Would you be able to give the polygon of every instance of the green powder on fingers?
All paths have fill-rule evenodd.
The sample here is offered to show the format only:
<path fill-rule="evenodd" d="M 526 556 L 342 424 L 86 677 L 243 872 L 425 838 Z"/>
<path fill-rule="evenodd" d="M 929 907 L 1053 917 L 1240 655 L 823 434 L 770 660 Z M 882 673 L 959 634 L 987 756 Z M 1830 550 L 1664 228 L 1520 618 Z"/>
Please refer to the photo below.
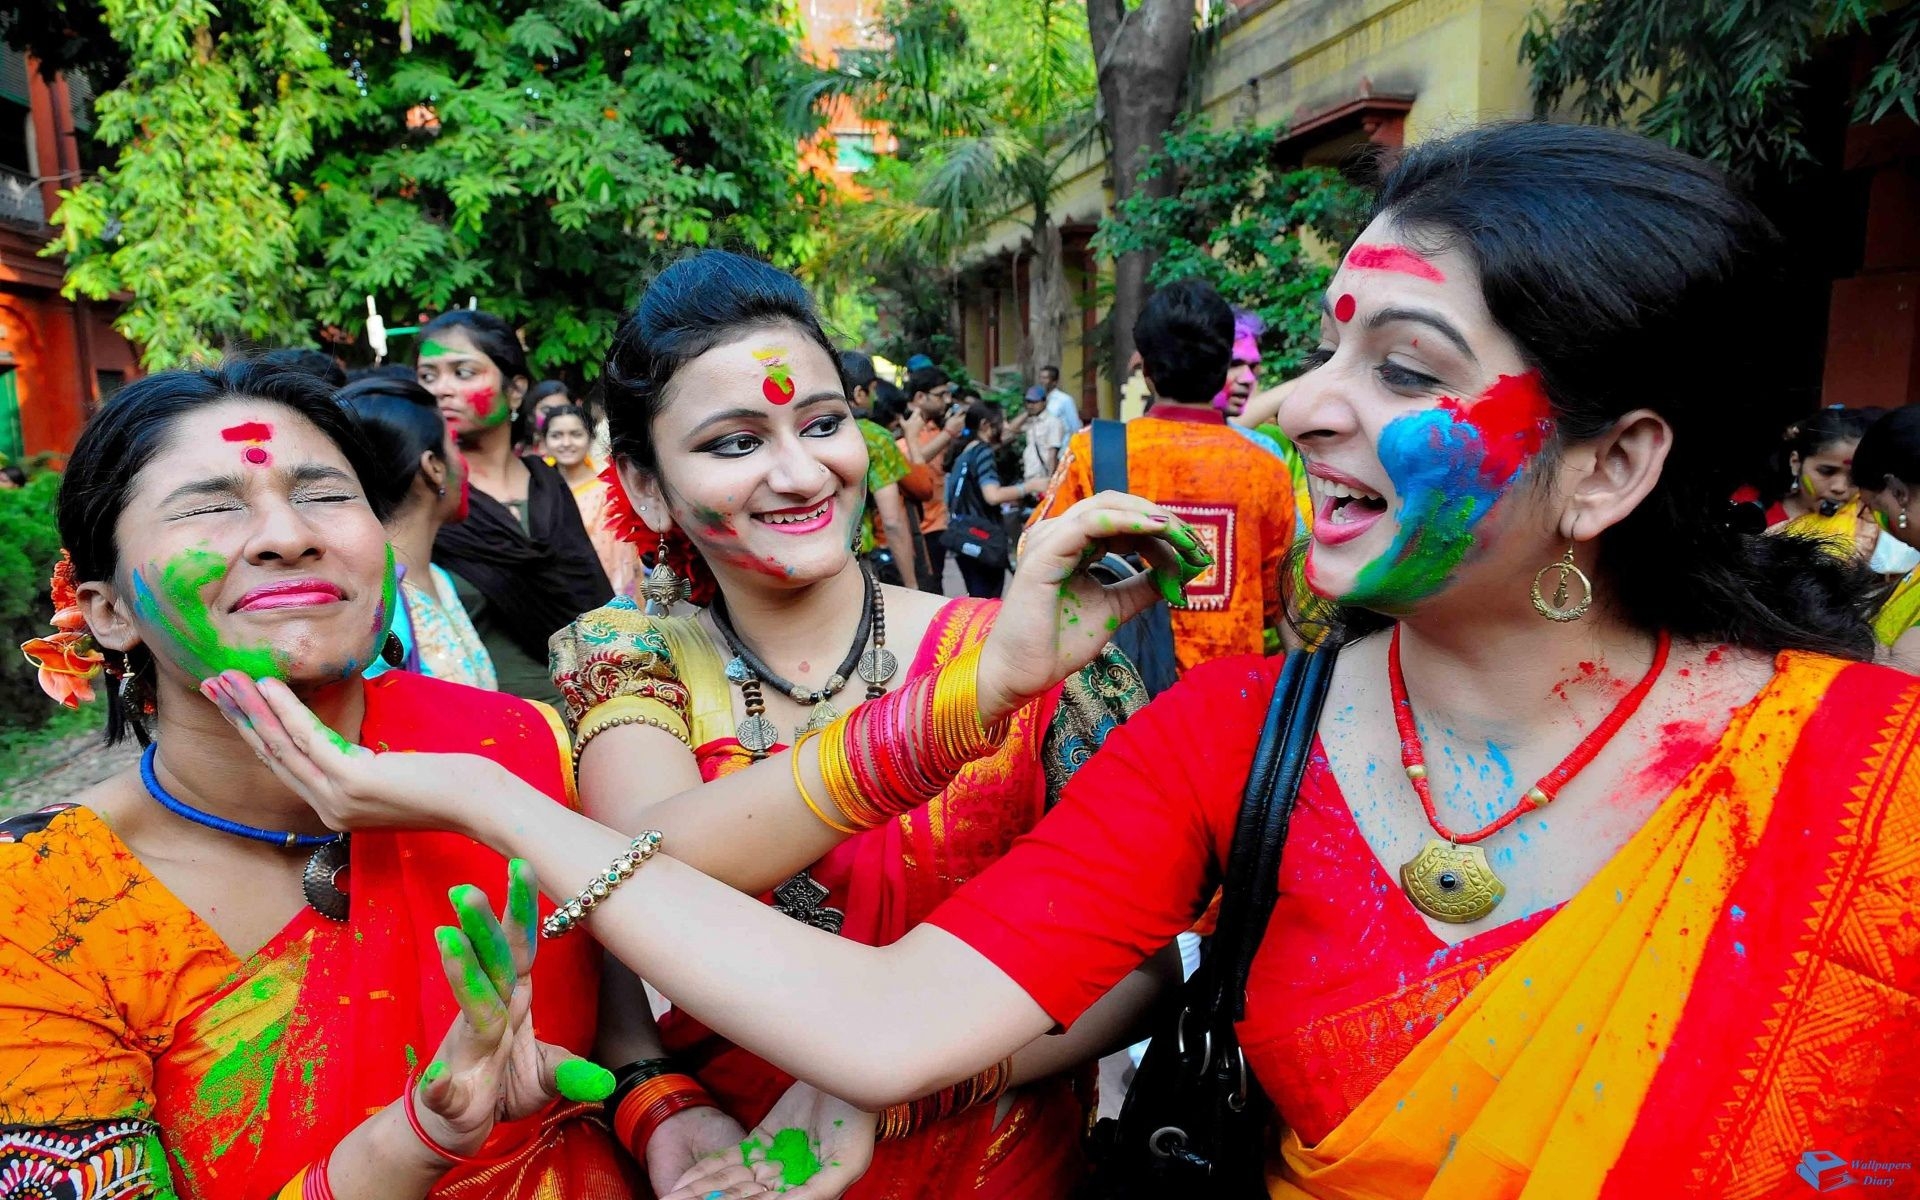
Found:
<path fill-rule="evenodd" d="M 567 1099 L 579 1102 L 591 1103 L 606 1100 L 615 1088 L 615 1076 L 603 1067 L 588 1060 L 575 1058 L 561 1063 L 556 1070 L 556 1082 L 560 1094 Z"/>

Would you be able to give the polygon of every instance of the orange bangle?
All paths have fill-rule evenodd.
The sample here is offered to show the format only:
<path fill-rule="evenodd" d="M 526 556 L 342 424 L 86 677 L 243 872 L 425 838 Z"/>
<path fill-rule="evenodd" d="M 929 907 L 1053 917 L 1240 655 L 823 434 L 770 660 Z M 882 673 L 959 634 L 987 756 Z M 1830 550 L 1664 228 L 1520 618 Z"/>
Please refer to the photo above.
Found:
<path fill-rule="evenodd" d="M 622 1100 L 614 1116 L 615 1134 L 637 1159 L 644 1162 L 646 1145 L 662 1122 L 679 1112 L 698 1107 L 717 1107 L 709 1094 L 695 1079 L 684 1074 L 670 1073 L 650 1078 L 635 1086 Z"/>

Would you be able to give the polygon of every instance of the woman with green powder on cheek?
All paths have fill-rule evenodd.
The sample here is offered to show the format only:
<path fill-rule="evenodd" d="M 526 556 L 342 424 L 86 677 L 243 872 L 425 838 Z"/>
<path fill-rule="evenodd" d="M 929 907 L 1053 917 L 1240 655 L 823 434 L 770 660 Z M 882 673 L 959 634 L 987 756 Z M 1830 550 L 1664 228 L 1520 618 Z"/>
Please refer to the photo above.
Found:
<path fill-rule="evenodd" d="M 1322 644 L 1341 648 L 1275 879 L 1278 899 L 1250 968 L 1237 1040 L 1271 1108 L 1265 1179 L 1242 1182 L 1281 1200 L 1788 1195 L 1808 1146 L 1845 1162 L 1914 1142 L 1920 1063 L 1907 1051 L 1920 948 L 1911 936 L 1920 886 L 1920 684 L 1869 662 L 1872 638 L 1847 568 L 1798 540 L 1747 536 L 1726 519 L 1736 471 L 1788 403 L 1785 391 L 1724 386 L 1726 349 L 1769 342 L 1782 251 L 1768 222 L 1709 165 L 1621 131 L 1530 123 L 1487 127 L 1411 147 L 1384 181 L 1373 219 L 1330 280 L 1317 355 L 1282 403 L 1280 424 L 1307 459 L 1317 508 L 1305 577 L 1340 617 Z M 1112 735 L 1033 832 L 895 943 L 865 947 L 783 920 L 677 858 L 675 841 L 554 932 L 585 924 L 605 949 L 719 1032 L 827 1092 L 871 1110 L 964 1078 L 1080 1014 L 1147 954 L 1187 926 L 1223 877 L 1241 792 L 1280 671 L 1242 658 L 1195 670 Z M 337 752 L 276 683 L 255 689 L 271 713 L 248 733 L 333 821 L 352 824 L 376 810 L 450 811 L 451 761 Z M 627 844 L 625 834 L 506 791 L 470 828 L 482 841 L 531 860 L 546 889 L 569 896 Z M 838 758 L 799 755 L 804 796 L 843 824 L 887 793 L 841 786 Z M 982 657 L 975 682 L 983 722 L 1044 683 L 1020 658 Z M 940 746 L 873 738 L 883 775 L 940 762 Z M 1167 1195 L 1222 1195 L 1200 1182 Z"/>
<path fill-rule="evenodd" d="M 418 382 L 435 397 L 469 464 L 470 505 L 466 520 L 443 526 L 435 539 L 433 560 L 453 576 L 457 592 L 491 658 L 501 691 L 555 705 L 560 700 L 547 669 L 547 639 L 581 613 L 605 604 L 614 594 L 566 479 L 537 456 L 522 458 L 513 452 L 513 417 L 525 401 L 530 371 L 516 332 L 504 319 L 484 311 L 454 309 L 422 327 L 416 369 Z"/>
<path fill-rule="evenodd" d="M 418 1197 L 466 1177 L 464 1195 L 629 1197 L 629 1167 L 596 1114 L 611 1077 L 578 1056 L 594 1046 L 597 955 L 586 943 L 535 954 L 536 897 L 526 871 L 466 839 L 422 832 L 340 836 L 270 772 L 222 717 L 204 681 L 225 669 L 281 678 L 327 720 L 329 738 L 404 750 L 466 750 L 487 756 L 551 805 L 570 801 L 568 763 L 554 714 L 527 702 L 395 671 L 369 682 L 359 672 L 386 641 L 395 577 L 380 515 L 358 482 L 377 464 L 322 381 L 254 364 L 156 374 L 127 387 L 88 426 L 69 461 L 58 516 L 70 557 L 56 573 L 56 624 L 75 664 L 98 654 L 109 671 L 109 736 L 147 743 L 140 765 L 61 804 L 0 826 L 0 1181 L 65 1179 L 69 1166 L 112 1164 L 99 1193 L 252 1200 L 269 1196 Z M 519 1184 L 472 1184 L 480 1158 L 508 1163 Z"/>

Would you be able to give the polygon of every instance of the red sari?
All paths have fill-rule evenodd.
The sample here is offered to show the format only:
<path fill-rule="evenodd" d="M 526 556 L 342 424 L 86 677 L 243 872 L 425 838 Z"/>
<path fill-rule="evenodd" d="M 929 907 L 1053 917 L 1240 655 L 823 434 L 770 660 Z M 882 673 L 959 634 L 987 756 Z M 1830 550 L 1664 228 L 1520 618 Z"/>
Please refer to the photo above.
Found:
<path fill-rule="evenodd" d="M 0 1065 L 0 1122 L 58 1127 L 80 1138 L 91 1123 L 141 1126 L 124 1139 L 124 1180 L 148 1170 L 159 1194 L 206 1200 L 247 1200 L 274 1195 L 362 1121 L 394 1101 L 437 1047 L 459 1012 L 439 969 L 432 930 L 449 919 L 448 888 L 473 883 L 504 908 L 505 861 L 462 835 L 371 830 L 353 835 L 349 920 L 337 924 L 306 908 L 264 947 L 243 962 L 156 881 L 102 822 L 85 809 L 70 809 L 8 849 L 34 852 L 16 864 L 9 899 L 37 911 L 15 926 L 26 939 L 0 943 Z M 367 681 L 361 743 L 380 751 L 477 753 L 492 758 L 560 803 L 574 804 L 564 733 L 545 706 L 402 672 Z M 556 1102 L 547 1112 L 496 1132 L 481 1154 L 498 1162 L 448 1174 L 434 1196 L 625 1198 L 635 1194 L 624 1161 L 594 1107 Z M 542 1039 L 589 1054 L 596 1029 L 598 950 L 589 938 L 543 943 L 536 964 L 534 1018 Z M 41 920 L 74 930 L 64 949 L 33 934 Z"/>
<path fill-rule="evenodd" d="M 846 840 L 810 870 L 830 892 L 824 903 L 846 913 L 841 935 L 868 945 L 889 945 L 929 915 L 955 889 L 999 859 L 1045 813 L 1046 778 L 1039 758 L 1043 739 L 1059 702 L 1058 687 L 1016 714 L 1000 753 L 966 768 L 937 799 L 883 827 Z M 1051 1200 L 1066 1195 L 1085 1172 L 1079 1148 L 1088 1108 L 1075 1079 L 1057 1076 L 1022 1087 L 997 1125 L 994 1106 L 980 1106 L 898 1141 L 880 1143 L 872 1167 L 846 1196 L 851 1200 L 929 1200 L 934 1197 L 973 1196 L 1005 1200 Z M 709 1089 L 722 1108 L 751 1128 L 794 1082 L 792 1077 L 718 1036 L 676 1008 L 659 1021 L 665 1048 Z M 987 636 L 998 602 L 962 599 L 946 605 L 936 618 L 910 668 L 909 678 L 937 669 Z M 752 760 L 736 740 L 728 736 L 695 747 L 703 778 L 712 779 L 744 767 Z"/>
<path fill-rule="evenodd" d="M 1281 866 L 1281 899 L 1253 967 L 1240 1034 L 1250 1066 L 1279 1110 L 1270 1184 L 1275 1200 L 1461 1200 L 1504 1197 L 1721 1200 L 1811 1194 L 1847 1175 L 1890 1196 L 1920 1192 L 1910 1149 L 1920 1142 L 1920 1064 L 1909 1047 L 1920 1020 L 1920 680 L 1882 668 L 1784 653 L 1774 678 L 1596 876 L 1566 903 L 1446 947 L 1433 937 L 1360 837 L 1323 761 L 1311 769 Z M 931 918 L 997 964 L 1064 1025 L 1187 922 L 1218 879 L 1277 665 L 1244 659 L 1205 665 L 1116 733 L 1032 836 Z"/>

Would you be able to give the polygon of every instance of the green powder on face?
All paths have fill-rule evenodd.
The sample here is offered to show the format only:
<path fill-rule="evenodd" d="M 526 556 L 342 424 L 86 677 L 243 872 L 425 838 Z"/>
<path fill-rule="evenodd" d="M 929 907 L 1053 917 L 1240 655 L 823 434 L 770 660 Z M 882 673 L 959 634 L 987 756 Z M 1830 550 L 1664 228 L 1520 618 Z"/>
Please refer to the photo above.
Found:
<path fill-rule="evenodd" d="M 768 1161 L 779 1164 L 782 1170 L 782 1182 L 789 1187 L 805 1184 L 822 1169 L 822 1164 L 815 1153 L 807 1132 L 796 1127 L 778 1131 L 765 1155 Z"/>
<path fill-rule="evenodd" d="M 282 677 L 285 671 L 271 646 L 237 647 L 224 644 L 202 597 L 205 590 L 227 574 L 225 559 L 210 550 L 194 549 L 184 551 L 163 564 L 151 565 L 135 572 L 132 581 L 136 611 L 169 643 L 180 666 L 202 680 L 228 669 L 239 670 L 251 678 Z"/>
<path fill-rule="evenodd" d="M 564 1062 L 556 1069 L 556 1084 L 561 1095 L 570 1100 L 589 1103 L 603 1101 L 613 1093 L 616 1078 L 603 1067 L 585 1059 L 572 1059 Z"/>
<path fill-rule="evenodd" d="M 425 339 L 419 345 L 418 358 L 441 357 L 454 353 L 440 344 L 430 339 Z"/>

